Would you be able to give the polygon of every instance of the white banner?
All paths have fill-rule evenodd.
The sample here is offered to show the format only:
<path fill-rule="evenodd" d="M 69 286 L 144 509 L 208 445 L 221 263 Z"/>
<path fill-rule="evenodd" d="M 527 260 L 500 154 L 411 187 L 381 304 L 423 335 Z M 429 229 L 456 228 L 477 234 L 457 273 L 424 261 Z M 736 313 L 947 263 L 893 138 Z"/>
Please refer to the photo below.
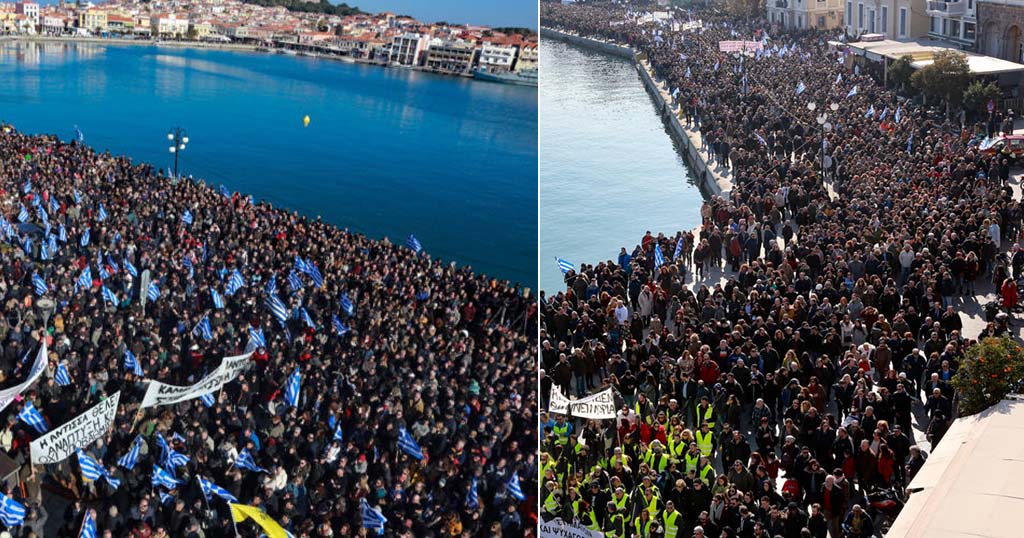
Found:
<path fill-rule="evenodd" d="M 566 522 L 559 518 L 548 522 L 540 521 L 540 529 L 539 538 L 604 538 L 600 532 L 592 531 L 577 523 Z"/>
<path fill-rule="evenodd" d="M 556 413 L 565 415 L 568 414 L 568 405 L 570 401 L 562 392 L 557 384 L 552 384 L 550 392 L 549 405 L 549 413 Z"/>
<path fill-rule="evenodd" d="M 44 339 L 42 342 L 35 361 L 27 379 L 23 382 L 15 386 L 0 391 L 0 412 L 4 409 L 22 393 L 26 389 L 36 381 L 46 369 L 48 364 L 47 355 L 47 347 Z"/>
<path fill-rule="evenodd" d="M 250 365 L 251 352 L 240 356 L 225 357 L 220 365 L 208 375 L 197 383 L 190 386 L 178 386 L 166 384 L 158 381 L 150 381 L 140 408 L 169 405 L 196 398 L 216 391 L 233 380 Z"/>
<path fill-rule="evenodd" d="M 73 454 L 79 448 L 85 447 L 105 434 L 111 427 L 115 417 L 120 394 L 119 390 L 103 401 L 66 423 L 31 442 L 31 463 L 36 464 L 50 464 L 59 462 Z"/>
<path fill-rule="evenodd" d="M 613 391 L 610 387 L 602 392 L 579 399 L 569 400 L 556 385 L 552 385 L 549 401 L 549 412 L 589 419 L 614 419 L 616 415 L 616 410 Z"/>

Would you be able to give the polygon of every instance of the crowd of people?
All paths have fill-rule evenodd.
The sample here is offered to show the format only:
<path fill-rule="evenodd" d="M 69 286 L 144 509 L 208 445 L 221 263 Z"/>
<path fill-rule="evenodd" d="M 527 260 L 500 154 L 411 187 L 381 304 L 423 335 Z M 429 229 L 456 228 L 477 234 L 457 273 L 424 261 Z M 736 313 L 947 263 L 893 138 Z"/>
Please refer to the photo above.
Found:
<path fill-rule="evenodd" d="M 869 538 L 876 530 L 865 494 L 882 488 L 899 493 L 928 456 L 915 439 L 915 429 L 936 445 L 955 413 L 953 379 L 972 338 L 999 335 L 1006 329 L 990 322 L 980 335 L 965 336 L 958 308 L 988 278 L 1008 309 L 1016 305 L 1015 282 L 1024 263 L 1016 241 L 1021 229 L 1021 206 L 1008 183 L 1010 158 L 981 152 L 976 144 L 991 127 L 985 123 L 961 125 L 888 89 L 868 64 L 830 43 L 837 35 L 814 30 L 780 31 L 761 21 L 735 19 L 712 9 L 687 14 L 676 8 L 668 21 L 649 16 L 658 7 L 608 2 L 542 3 L 541 25 L 629 45 L 642 56 L 671 93 L 681 121 L 700 128 L 703 158 L 729 168 L 734 189 L 705 202 L 698 230 L 648 232 L 634 249 L 623 248 L 617 258 L 565 272 L 565 289 L 541 292 L 541 409 L 552 389 L 574 398 L 612 386 L 623 403 L 614 422 L 541 414 L 541 516 L 576 521 L 609 537 Z M 764 50 L 736 56 L 718 51 L 721 40 L 759 41 Z M 824 110 L 833 129 L 824 133 L 815 119 Z M 692 19 L 704 23 L 697 31 L 681 24 Z"/>
<path fill-rule="evenodd" d="M 529 536 L 535 534 L 537 481 L 536 300 L 515 284 L 493 280 L 387 240 L 372 240 L 327 223 L 197 181 L 168 178 L 150 166 L 51 136 L 24 134 L 4 124 L 0 144 L 4 215 L 0 293 L 4 306 L 0 324 L 0 382 L 8 387 L 24 379 L 41 342 L 48 344 L 48 372 L 5 410 L 0 446 L 22 469 L 18 480 L 9 480 L 4 494 L 28 507 L 25 522 L 5 529 L 14 537 L 77 536 L 90 509 L 101 537 L 215 537 L 233 535 L 231 514 L 223 497 L 203 495 L 198 478 L 211 481 L 243 504 L 257 506 L 296 537 L 385 536 Z M 53 465 L 30 466 L 30 441 L 41 434 L 17 415 L 31 402 L 52 430 L 119 390 L 121 399 L 111 431 L 82 450 L 122 483 L 115 489 L 107 479 L 85 480 L 75 456 Z M 227 357 L 252 351 L 251 366 L 207 401 L 196 398 L 178 404 L 139 410 L 149 380 L 185 387 L 198 381 Z M 388 519 L 382 530 L 362 528 L 363 501 Z M 153 464 L 162 465 L 182 483 L 176 488 L 152 485 Z M 286 379 L 297 369 L 302 379 L 295 406 L 286 402 Z M 161 439 L 189 460 L 184 465 L 164 465 Z M 141 434 L 138 462 L 131 471 L 118 463 Z M 409 433 L 423 454 L 398 446 L 401 429 Z M 262 531 L 249 522 L 237 524 L 239 536 L 258 536 Z M 68 499 L 65 513 L 46 513 L 54 497 Z M 262 472 L 243 468 L 237 458 L 245 450 Z M 271 295 L 283 304 L 283 320 L 266 305 Z M 523 495 L 510 491 L 514 475 Z M 126 359 L 130 351 L 141 371 Z"/>

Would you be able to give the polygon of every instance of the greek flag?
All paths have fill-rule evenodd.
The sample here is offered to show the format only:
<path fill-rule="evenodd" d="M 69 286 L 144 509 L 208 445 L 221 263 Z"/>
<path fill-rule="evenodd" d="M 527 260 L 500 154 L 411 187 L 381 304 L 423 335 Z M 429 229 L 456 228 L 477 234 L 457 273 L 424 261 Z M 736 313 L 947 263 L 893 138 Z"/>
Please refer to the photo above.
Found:
<path fill-rule="evenodd" d="M 268 295 L 265 300 L 265 304 L 272 314 L 274 318 L 278 320 L 279 324 L 283 327 L 285 326 L 288 318 L 288 313 L 286 308 L 279 298 L 275 295 Z"/>
<path fill-rule="evenodd" d="M 673 255 L 673 259 L 678 259 L 682 251 L 683 245 L 683 238 L 680 237 L 677 241 L 677 244 Z"/>
<path fill-rule="evenodd" d="M 56 238 L 53 234 L 48 234 L 48 240 L 46 245 L 48 250 L 51 255 L 57 253 L 59 249 Z"/>
<path fill-rule="evenodd" d="M 121 481 L 109 475 L 105 468 L 96 461 L 96 460 L 79 449 L 76 452 L 83 480 L 97 480 L 101 477 L 105 478 L 110 486 L 116 490 L 119 486 Z"/>
<path fill-rule="evenodd" d="M 474 477 L 472 480 L 470 488 L 466 495 L 465 502 L 466 507 L 472 510 L 476 510 L 479 506 L 479 498 L 477 488 L 477 479 Z"/>
<path fill-rule="evenodd" d="M 133 264 L 132 265 L 126 257 L 123 261 L 123 264 L 127 273 L 134 277 L 138 277 L 137 271 Z"/>
<path fill-rule="evenodd" d="M 896 123 L 900 123 L 902 118 L 901 107 L 898 107 L 896 112 L 895 113 L 894 119 Z"/>
<path fill-rule="evenodd" d="M 184 483 L 183 481 L 175 479 L 172 475 L 160 467 L 154 464 L 153 467 L 153 472 L 151 482 L 153 487 L 163 486 L 164 487 L 171 490 L 175 489 Z"/>
<path fill-rule="evenodd" d="M 84 136 L 82 132 L 76 124 L 74 127 L 76 138 L 80 143 L 84 142 Z"/>
<path fill-rule="evenodd" d="M 293 292 L 300 290 L 304 285 L 301 279 L 297 273 L 293 270 L 289 272 L 288 279 L 289 285 Z"/>
<path fill-rule="evenodd" d="M 317 266 L 311 261 L 307 259 L 306 265 L 308 269 L 306 273 L 313 281 L 315 287 L 319 288 L 323 288 L 323 278 Z"/>
<path fill-rule="evenodd" d="M 89 244 L 90 230 L 89 228 L 85 228 L 82 234 L 80 241 L 80 246 L 84 247 L 88 245 Z"/>
<path fill-rule="evenodd" d="M 93 519 L 91 510 L 87 509 L 85 515 L 79 538 L 97 538 L 98 534 L 96 522 Z"/>
<path fill-rule="evenodd" d="M 301 306 L 300 311 L 301 317 L 306 325 L 310 328 L 316 329 L 315 324 L 305 308 Z"/>
<path fill-rule="evenodd" d="M 848 98 L 852 97 L 856 95 L 858 90 L 858 86 L 856 85 L 848 92 L 847 97 Z"/>
<path fill-rule="evenodd" d="M 349 329 L 336 315 L 332 315 L 332 323 L 335 330 L 339 335 L 343 335 L 347 333 Z"/>
<path fill-rule="evenodd" d="M 343 442 L 344 438 L 342 429 L 341 428 L 339 424 L 335 430 L 334 435 L 333 433 L 332 441 L 334 441 Z"/>
<path fill-rule="evenodd" d="M 225 305 L 223 297 L 213 288 L 210 288 L 211 297 L 213 304 L 216 309 L 224 309 Z"/>
<path fill-rule="evenodd" d="M 30 400 L 26 400 L 25 406 L 22 409 L 18 414 L 17 418 L 33 427 L 38 433 L 45 433 L 49 430 L 43 417 L 34 406 Z"/>
<path fill-rule="evenodd" d="M 25 506 L 0 492 L 0 520 L 7 528 L 11 528 L 19 526 L 23 524 L 27 513 Z"/>
<path fill-rule="evenodd" d="M 230 198 L 231 197 L 231 193 L 230 192 L 224 185 L 219 185 L 219 190 L 220 194 L 226 198 Z"/>
<path fill-rule="evenodd" d="M 276 294 L 277 288 L 276 279 L 276 275 L 272 275 L 268 281 L 265 287 L 265 293 L 269 295 Z"/>
<path fill-rule="evenodd" d="M 76 204 L 80 204 L 81 202 L 81 197 L 80 193 L 76 190 L 73 191 L 73 196 Z"/>
<path fill-rule="evenodd" d="M 92 283 L 91 270 L 89 266 L 85 267 L 77 280 L 77 285 L 82 288 L 87 289 L 91 288 Z"/>
<path fill-rule="evenodd" d="M 284 396 L 285 402 L 294 407 L 298 406 L 301 381 L 301 376 L 299 368 L 296 368 L 286 381 Z"/>
<path fill-rule="evenodd" d="M 107 258 L 107 263 L 115 274 L 119 271 L 120 267 L 119 266 L 113 258 L 108 253 Z"/>
<path fill-rule="evenodd" d="M 69 371 L 66 365 L 62 363 L 59 363 L 57 369 L 55 376 L 55 382 L 60 386 L 69 386 L 72 382 Z"/>
<path fill-rule="evenodd" d="M 373 508 L 366 502 L 365 498 L 360 499 L 361 507 L 361 518 L 363 528 L 370 529 L 383 529 L 388 520 L 378 509 Z"/>
<path fill-rule="evenodd" d="M 799 95 L 803 93 L 806 89 L 806 88 L 805 84 L 801 81 L 797 84 L 796 91 L 796 95 Z"/>
<path fill-rule="evenodd" d="M 208 408 L 213 407 L 215 403 L 215 399 L 212 393 L 208 393 L 200 396 L 200 401 Z"/>
<path fill-rule="evenodd" d="M 875 110 L 873 106 L 874 105 L 871 105 L 865 114 L 864 118 L 872 118 L 875 114 Z"/>
<path fill-rule="evenodd" d="M 556 261 L 562 273 L 566 274 L 570 271 L 575 271 L 575 266 L 570 262 L 561 258 L 556 257 Z"/>
<path fill-rule="evenodd" d="M 32 191 L 32 187 L 31 180 L 27 180 L 25 181 L 23 189 L 23 193 L 27 194 L 31 192 Z"/>
<path fill-rule="evenodd" d="M 51 196 L 49 199 L 49 205 L 50 211 L 55 212 L 59 212 L 60 208 L 60 203 L 58 202 L 57 201 L 55 197 Z"/>
<path fill-rule="evenodd" d="M 133 441 L 128 453 L 118 459 L 117 464 L 118 465 L 129 470 L 133 470 L 138 461 L 140 447 L 143 440 L 141 435 L 138 435 Z"/>
<path fill-rule="evenodd" d="M 342 293 L 340 300 L 340 304 L 342 308 L 348 316 L 353 316 L 355 309 L 354 305 L 346 293 Z"/>
<path fill-rule="evenodd" d="M 27 237 L 23 239 L 23 248 L 26 254 L 27 254 L 31 255 L 32 247 L 33 244 L 31 238 Z"/>
<path fill-rule="evenodd" d="M 33 274 L 32 281 L 35 294 L 40 296 L 46 294 L 48 291 L 48 287 L 44 279 L 37 274 Z"/>
<path fill-rule="evenodd" d="M 102 289 L 102 293 L 104 300 L 110 302 L 116 306 L 118 303 L 118 299 L 116 295 L 110 289 L 103 285 Z"/>
<path fill-rule="evenodd" d="M 160 290 L 155 282 L 151 282 L 148 288 L 147 293 L 147 298 L 151 301 L 155 301 L 159 298 L 160 294 Z"/>
<path fill-rule="evenodd" d="M 193 222 L 193 217 L 191 211 L 186 209 L 183 214 L 182 217 L 182 221 L 187 225 L 191 225 Z"/>
<path fill-rule="evenodd" d="M 22 223 L 26 223 L 30 218 L 30 215 L 28 211 L 22 203 L 18 216 L 18 220 Z"/>
<path fill-rule="evenodd" d="M 67 241 L 67 233 L 65 227 L 61 224 L 58 229 L 58 239 L 62 242 L 66 243 Z"/>
<path fill-rule="evenodd" d="M 208 341 L 213 339 L 212 330 L 208 317 L 204 316 L 204 317 L 194 328 L 192 332 L 193 336 L 197 334 L 203 338 L 203 339 Z"/>
<path fill-rule="evenodd" d="M 99 269 L 99 274 L 100 280 L 105 280 L 111 276 L 111 273 L 108 271 L 106 266 L 101 263 L 101 264 L 98 265 Z"/>
<path fill-rule="evenodd" d="M 654 259 L 655 269 L 660 268 L 665 262 L 664 257 L 659 245 L 655 245 Z"/>
<path fill-rule="evenodd" d="M 164 460 L 164 466 L 171 469 L 178 467 L 185 466 L 189 463 L 190 459 L 187 455 L 178 452 L 171 448 L 169 448 L 167 452 L 166 457 Z"/>
<path fill-rule="evenodd" d="M 840 74 L 837 74 L 837 78 L 835 82 L 835 84 L 837 84 L 841 83 L 842 79 L 842 73 L 838 73 Z"/>
<path fill-rule="evenodd" d="M 421 252 L 422 248 L 421 244 L 416 237 L 412 234 L 410 234 L 407 240 L 406 245 L 417 254 Z"/>
<path fill-rule="evenodd" d="M 104 204 L 99 204 L 99 206 L 97 214 L 97 220 L 101 222 L 105 220 L 108 216 L 108 215 L 103 205 Z"/>
<path fill-rule="evenodd" d="M 235 466 L 244 469 L 250 470 L 256 472 L 267 472 L 266 470 L 256 465 L 254 460 L 249 452 L 247 448 L 240 452 L 234 463 Z"/>
<path fill-rule="evenodd" d="M 510 494 L 516 499 L 520 501 L 525 501 L 526 497 L 521 488 L 517 473 L 513 473 L 510 478 L 506 485 L 508 489 Z"/>
<path fill-rule="evenodd" d="M 208 502 L 212 501 L 211 497 L 211 493 L 224 500 L 234 503 L 239 503 L 238 499 L 225 489 L 218 486 L 214 483 L 199 476 L 199 481 L 203 494 Z"/>
<path fill-rule="evenodd" d="M 424 456 L 420 447 L 414 438 L 408 432 L 404 427 L 401 427 L 399 431 L 398 445 L 401 450 L 410 456 L 418 460 L 422 460 Z"/>
<path fill-rule="evenodd" d="M 37 214 L 40 218 L 41 221 L 48 226 L 49 226 L 48 217 L 48 215 L 43 207 L 43 206 L 40 205 L 37 210 Z"/>
<path fill-rule="evenodd" d="M 261 347 L 266 348 L 267 346 L 265 336 L 262 328 L 250 328 L 249 331 L 250 341 L 253 345 L 253 347 Z"/>
<path fill-rule="evenodd" d="M 14 235 L 14 230 L 12 225 L 5 218 L 0 221 L 0 232 L 2 232 L 4 237 L 6 238 Z"/>
<path fill-rule="evenodd" d="M 231 274 L 226 285 L 225 295 L 231 296 L 244 286 L 245 282 L 244 278 L 236 268 Z"/>
<path fill-rule="evenodd" d="M 144 377 L 144 373 L 143 369 L 131 350 L 126 349 L 124 356 L 124 367 L 138 377 Z"/>
<path fill-rule="evenodd" d="M 883 110 L 879 117 L 879 121 L 883 121 L 888 114 L 888 109 L 886 105 Z"/>

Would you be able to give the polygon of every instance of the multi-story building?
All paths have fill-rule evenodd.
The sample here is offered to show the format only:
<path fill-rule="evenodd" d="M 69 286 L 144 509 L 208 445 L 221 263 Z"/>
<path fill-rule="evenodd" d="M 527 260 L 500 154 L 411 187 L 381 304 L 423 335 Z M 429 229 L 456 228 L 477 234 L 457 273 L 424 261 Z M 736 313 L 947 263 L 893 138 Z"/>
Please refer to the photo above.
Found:
<path fill-rule="evenodd" d="M 133 17 L 122 15 L 123 14 L 110 13 L 107 17 L 107 21 L 108 29 L 112 32 L 124 34 L 132 33 L 134 29 L 135 21 Z"/>
<path fill-rule="evenodd" d="M 402 65 L 420 65 L 421 53 L 425 50 L 427 42 L 427 38 L 421 34 L 407 33 L 393 37 L 390 53 L 390 61 Z"/>
<path fill-rule="evenodd" d="M 767 0 L 768 21 L 786 29 L 829 29 L 838 28 L 843 25 L 843 0 Z"/>
<path fill-rule="evenodd" d="M 844 18 L 846 33 L 851 36 L 858 37 L 863 34 L 879 34 L 888 39 L 911 39 L 926 36 L 929 31 L 929 19 L 926 14 L 927 0 L 845 0 L 845 9 Z"/>
<path fill-rule="evenodd" d="M 476 55 L 476 48 L 473 43 L 462 41 L 449 41 L 434 39 L 430 43 L 425 55 L 424 65 L 433 70 L 457 74 L 469 72 L 473 65 Z"/>
<path fill-rule="evenodd" d="M 948 42 L 966 48 L 973 47 L 976 39 L 977 31 L 976 0 L 927 0 L 927 13 L 929 17 L 929 37 Z"/>
<path fill-rule="evenodd" d="M 43 33 L 51 35 L 61 35 L 65 33 L 67 26 L 66 21 L 63 16 L 55 15 L 49 15 L 49 14 L 42 17 L 42 29 Z"/>
<path fill-rule="evenodd" d="M 479 66 L 490 72 L 506 72 L 511 71 L 515 60 L 517 50 L 515 46 L 493 41 L 486 41 L 482 44 L 479 60 Z"/>
<path fill-rule="evenodd" d="M 201 39 L 199 40 L 207 39 L 215 33 L 213 25 L 211 22 L 203 20 L 191 20 L 189 23 L 189 29 L 195 39 Z"/>
<path fill-rule="evenodd" d="M 32 2 L 17 2 L 15 5 L 15 13 L 23 15 L 35 26 L 40 25 L 40 9 L 39 4 Z"/>
<path fill-rule="evenodd" d="M 977 25 L 980 30 L 977 42 L 977 49 L 980 53 L 1020 63 L 1024 63 L 1024 0 L 984 0 L 977 3 Z"/>
<path fill-rule="evenodd" d="M 519 47 L 517 59 L 514 67 L 515 71 L 520 71 L 533 69 L 534 71 L 538 66 L 538 47 L 536 43 L 526 43 Z"/>
<path fill-rule="evenodd" d="M 104 10 L 90 8 L 78 12 L 78 27 L 93 32 L 105 32 L 108 28 L 108 13 Z"/>
<path fill-rule="evenodd" d="M 185 37 L 188 33 L 189 27 L 189 21 L 187 17 L 180 17 L 173 13 L 154 13 L 150 18 L 150 24 L 152 35 L 157 36 L 175 38 Z"/>

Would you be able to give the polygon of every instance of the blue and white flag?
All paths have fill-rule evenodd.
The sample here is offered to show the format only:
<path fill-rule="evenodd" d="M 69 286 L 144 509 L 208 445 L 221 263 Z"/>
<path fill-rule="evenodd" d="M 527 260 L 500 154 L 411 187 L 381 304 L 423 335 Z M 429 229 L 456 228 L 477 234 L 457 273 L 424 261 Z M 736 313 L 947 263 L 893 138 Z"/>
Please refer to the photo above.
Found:
<path fill-rule="evenodd" d="M 202 320 L 194 327 L 192 334 L 201 336 L 204 340 L 209 341 L 213 339 L 212 328 L 209 320 L 207 316 L 204 316 Z"/>
<path fill-rule="evenodd" d="M 355 311 L 355 307 L 347 293 L 342 293 L 340 300 L 340 304 L 343 310 L 349 316 L 353 316 Z"/>
<path fill-rule="evenodd" d="M 236 467 L 249 470 L 256 472 L 268 472 L 256 464 L 252 456 L 246 448 L 239 453 L 234 463 Z"/>
<path fill-rule="evenodd" d="M 361 519 L 362 527 L 368 529 L 383 529 L 388 520 L 378 509 L 373 508 L 366 502 L 365 498 L 360 499 L 361 513 Z"/>
<path fill-rule="evenodd" d="M 23 525 L 27 512 L 25 506 L 0 492 L 0 520 L 6 528 L 11 528 Z"/>
<path fill-rule="evenodd" d="M 654 259 L 655 269 L 660 268 L 665 262 L 664 257 L 659 245 L 655 245 Z"/>
<path fill-rule="evenodd" d="M 22 410 L 18 413 L 17 418 L 33 427 L 38 433 L 46 433 L 48 429 L 44 418 L 34 406 L 30 400 L 27 400 Z"/>
<path fill-rule="evenodd" d="M 163 486 L 168 489 L 175 489 L 184 484 L 184 481 L 179 480 L 169 473 L 157 465 L 154 464 L 151 482 L 153 487 Z"/>
<path fill-rule="evenodd" d="M 250 327 L 249 332 L 250 343 L 256 348 L 261 347 L 266 348 L 267 346 L 266 340 L 264 332 L 262 328 L 254 328 Z"/>
<path fill-rule="evenodd" d="M 17 219 L 22 223 L 26 223 L 30 219 L 30 215 L 26 207 L 22 203 Z"/>
<path fill-rule="evenodd" d="M 81 203 L 82 198 L 81 197 L 80 193 L 76 190 L 74 190 L 73 193 L 73 197 L 75 201 L 76 205 Z"/>
<path fill-rule="evenodd" d="M 156 283 L 157 282 L 151 282 L 148 288 L 147 293 L 147 297 L 149 301 L 156 301 L 160 295 L 160 291 Z"/>
<path fill-rule="evenodd" d="M 33 243 L 30 237 L 25 237 L 23 240 L 23 247 L 24 251 L 27 255 L 31 255 Z"/>
<path fill-rule="evenodd" d="M 168 493 L 162 491 L 159 492 L 160 500 L 160 504 L 167 505 L 171 504 L 174 500 L 174 496 Z"/>
<path fill-rule="evenodd" d="M 896 123 L 900 123 L 902 118 L 902 112 L 901 107 L 898 107 L 895 113 L 894 118 L 894 119 Z"/>
<path fill-rule="evenodd" d="M 127 273 L 134 277 L 138 277 L 137 269 L 130 262 L 126 257 L 122 262 Z"/>
<path fill-rule="evenodd" d="M 276 294 L 277 290 L 276 275 L 272 275 L 268 281 L 266 285 L 264 290 L 266 294 L 271 295 Z"/>
<path fill-rule="evenodd" d="M 80 449 L 76 452 L 83 480 L 95 481 L 101 477 L 105 478 L 112 488 L 116 490 L 122 481 L 111 476 L 103 466 L 93 458 Z"/>
<path fill-rule="evenodd" d="M 58 228 L 58 239 L 62 242 L 66 243 L 67 241 L 67 233 L 65 228 L 62 223 Z"/>
<path fill-rule="evenodd" d="M 414 235 L 410 234 L 407 240 L 406 245 L 417 254 L 422 251 L 422 245 Z"/>
<path fill-rule="evenodd" d="M 400 427 L 398 441 L 398 445 L 401 450 L 410 456 L 418 460 L 422 460 L 424 456 L 422 450 L 417 442 L 404 427 Z"/>
<path fill-rule="evenodd" d="M 82 272 L 75 283 L 80 287 L 86 289 L 91 289 L 92 283 L 91 268 L 87 266 Z"/>
<path fill-rule="evenodd" d="M 477 480 L 475 476 L 472 480 L 470 488 L 466 495 L 465 500 L 465 506 L 471 510 L 475 510 L 479 508 L 479 497 L 477 489 Z"/>
<path fill-rule="evenodd" d="M 323 277 L 315 263 L 310 260 L 306 260 L 306 265 L 307 269 L 306 273 L 313 281 L 314 286 L 318 288 L 323 288 Z"/>
<path fill-rule="evenodd" d="M 111 275 L 107 268 L 104 264 L 101 263 L 98 265 L 99 269 L 99 276 L 100 280 L 104 280 L 108 279 Z"/>
<path fill-rule="evenodd" d="M 108 215 L 102 203 L 99 206 L 97 214 L 97 220 L 101 222 L 105 220 L 108 216 Z"/>
<path fill-rule="evenodd" d="M 305 286 L 298 274 L 293 270 L 289 271 L 288 279 L 289 285 L 293 292 L 300 290 Z"/>
<path fill-rule="evenodd" d="M 133 470 L 138 461 L 140 447 L 143 441 L 142 435 L 138 435 L 133 441 L 129 451 L 117 461 L 118 465 L 129 470 Z"/>
<path fill-rule="evenodd" d="M 286 403 L 293 407 L 298 407 L 299 399 L 301 384 L 301 376 L 299 368 L 296 368 L 288 378 L 285 385 L 284 398 Z"/>
<path fill-rule="evenodd" d="M 203 395 L 199 398 L 203 405 L 208 408 L 213 407 L 215 403 L 215 399 L 212 393 L 208 393 Z"/>
<path fill-rule="evenodd" d="M 230 198 L 231 196 L 231 192 L 223 185 L 219 185 L 219 190 L 220 194 L 226 198 Z"/>
<path fill-rule="evenodd" d="M 682 251 L 683 245 L 683 238 L 681 237 L 677 240 L 677 244 L 673 255 L 673 259 L 678 260 Z"/>
<path fill-rule="evenodd" d="M 32 191 L 32 187 L 31 180 L 26 180 L 23 187 L 23 193 L 26 194 L 30 193 Z"/>
<path fill-rule="evenodd" d="M 73 383 L 68 369 L 66 365 L 62 363 L 59 363 L 57 369 L 55 376 L 55 381 L 58 386 L 67 386 Z"/>
<path fill-rule="evenodd" d="M 77 125 L 75 125 L 74 128 L 76 136 L 76 138 L 79 143 L 83 143 L 84 141 L 84 135 Z"/>
<path fill-rule="evenodd" d="M 867 111 L 864 116 L 866 118 L 872 118 L 875 114 L 875 109 L 873 105 L 871 105 Z"/>
<path fill-rule="evenodd" d="M 332 323 L 335 330 L 339 335 L 343 335 L 347 333 L 349 329 L 338 317 L 337 315 L 332 315 Z"/>
<path fill-rule="evenodd" d="M 848 92 L 847 97 L 848 98 L 852 97 L 856 95 L 858 91 L 858 86 L 856 85 Z"/>
<path fill-rule="evenodd" d="M 126 349 L 124 355 L 124 367 L 138 377 L 144 377 L 144 371 L 139 362 L 130 349 Z"/>
<path fill-rule="evenodd" d="M 342 442 L 344 441 L 344 437 L 342 429 L 339 424 L 336 428 L 332 437 L 332 441 Z"/>
<path fill-rule="evenodd" d="M 86 509 L 82 527 L 78 538 L 97 538 L 98 536 L 97 526 L 95 521 L 92 516 L 92 512 L 90 509 Z"/>
<path fill-rule="evenodd" d="M 556 257 L 556 261 L 559 268 L 563 274 L 567 274 L 570 271 L 575 271 L 575 266 L 570 262 L 561 258 Z"/>
<path fill-rule="evenodd" d="M 225 290 L 225 295 L 230 296 L 234 295 L 235 293 L 245 285 L 245 280 L 241 273 L 236 269 L 234 269 L 228 279 Z"/>
<path fill-rule="evenodd" d="M 796 91 L 796 95 L 799 95 L 803 93 L 806 89 L 806 88 L 805 84 L 801 81 L 797 84 Z"/>
<path fill-rule="evenodd" d="M 842 73 L 838 73 L 840 74 L 837 74 L 837 78 L 834 84 L 838 85 L 839 84 L 842 82 Z"/>
<path fill-rule="evenodd" d="M 80 241 L 80 246 L 84 247 L 89 244 L 90 234 L 90 228 L 85 228 L 82 234 Z"/>
<path fill-rule="evenodd" d="M 300 314 L 301 318 L 308 327 L 314 329 L 317 327 L 308 312 L 304 307 L 300 307 Z"/>
<path fill-rule="evenodd" d="M 885 107 L 884 107 L 882 112 L 879 116 L 879 121 L 883 121 L 888 114 L 888 110 L 887 106 Z"/>
<path fill-rule="evenodd" d="M 116 274 L 120 269 L 119 265 L 118 265 L 111 255 L 107 255 L 107 265 L 110 267 L 114 274 Z"/>
<path fill-rule="evenodd" d="M 193 216 L 190 210 L 187 209 L 183 212 L 182 217 L 182 221 L 187 225 L 191 225 L 193 222 Z"/>
<path fill-rule="evenodd" d="M 202 491 L 207 501 L 208 502 L 212 501 L 211 494 L 215 495 L 224 500 L 231 503 L 239 503 L 238 499 L 229 492 L 211 481 L 207 480 L 200 476 L 199 481 Z"/>
<path fill-rule="evenodd" d="M 265 304 L 273 316 L 279 323 L 282 327 L 286 327 L 288 316 L 287 308 L 276 295 L 268 295 L 265 300 Z"/>
<path fill-rule="evenodd" d="M 510 478 L 506 484 L 507 487 L 511 496 L 519 501 L 523 501 L 526 499 L 526 495 L 522 491 L 517 473 L 513 472 Z"/>
<path fill-rule="evenodd" d="M 118 299 L 116 295 L 110 289 L 103 285 L 102 290 L 102 294 L 105 301 L 108 301 L 115 305 L 118 305 Z"/>
<path fill-rule="evenodd" d="M 32 278 L 33 288 L 36 295 L 41 296 L 48 292 L 48 287 L 44 279 L 37 274 L 33 274 Z"/>
<path fill-rule="evenodd" d="M 213 288 L 211 286 L 210 291 L 211 297 L 213 304 L 216 309 L 224 309 L 225 305 L 223 297 Z"/>

